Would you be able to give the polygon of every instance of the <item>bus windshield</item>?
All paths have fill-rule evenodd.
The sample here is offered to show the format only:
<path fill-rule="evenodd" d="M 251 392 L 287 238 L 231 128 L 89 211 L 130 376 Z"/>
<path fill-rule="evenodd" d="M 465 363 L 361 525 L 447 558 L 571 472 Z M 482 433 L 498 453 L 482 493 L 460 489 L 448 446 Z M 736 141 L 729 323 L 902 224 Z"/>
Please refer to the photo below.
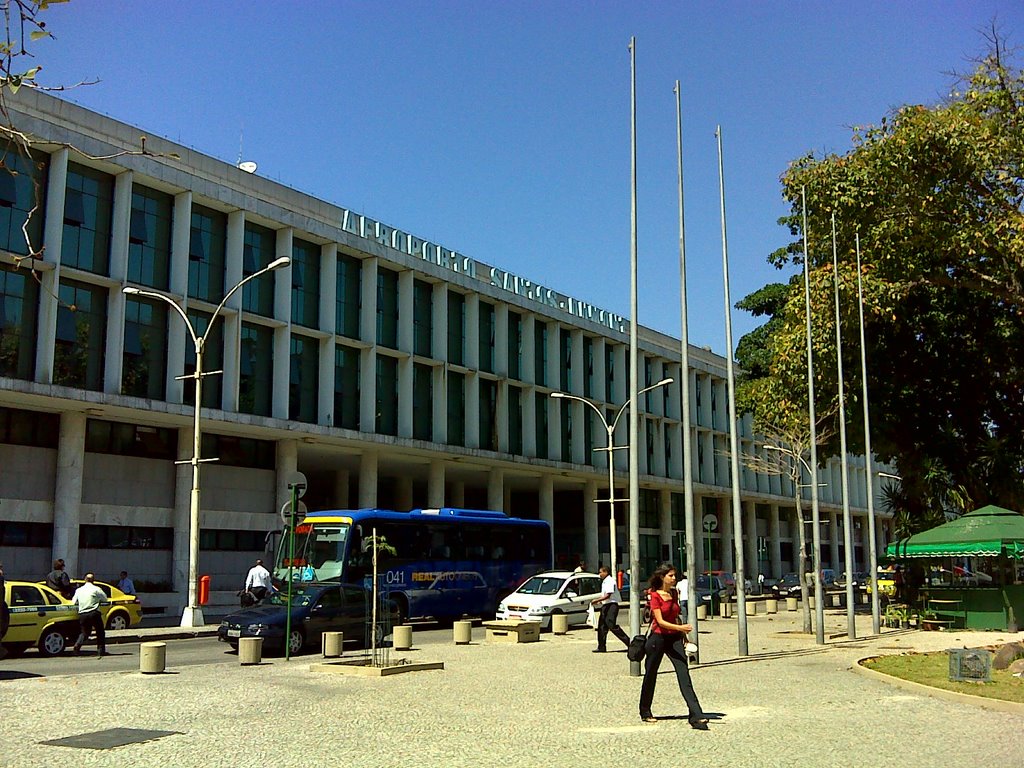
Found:
<path fill-rule="evenodd" d="M 287 535 L 282 536 L 273 574 L 274 580 L 288 581 L 290 564 L 292 571 L 292 580 L 297 581 L 341 581 L 346 548 L 351 526 L 347 523 L 319 523 L 315 525 L 304 523 L 296 526 L 295 537 L 294 560 L 289 557 L 289 539 Z"/>

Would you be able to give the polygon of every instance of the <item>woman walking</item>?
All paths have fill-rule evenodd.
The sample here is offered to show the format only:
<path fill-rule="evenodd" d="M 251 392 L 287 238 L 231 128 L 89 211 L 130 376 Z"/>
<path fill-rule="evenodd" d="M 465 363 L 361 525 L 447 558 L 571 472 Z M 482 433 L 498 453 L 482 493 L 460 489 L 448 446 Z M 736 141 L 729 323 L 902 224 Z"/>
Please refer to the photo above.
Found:
<path fill-rule="evenodd" d="M 646 642 L 645 671 L 639 703 L 640 718 L 645 722 L 652 723 L 657 721 L 651 710 L 659 668 L 663 657 L 667 655 L 673 665 L 681 693 L 688 707 L 688 721 L 692 728 L 706 731 L 708 720 L 705 716 L 693 688 L 684 647 L 686 633 L 692 631 L 692 625 L 679 623 L 680 605 L 676 587 L 677 571 L 672 565 L 662 565 L 650 577 L 650 606 L 652 617 L 652 629 Z"/>

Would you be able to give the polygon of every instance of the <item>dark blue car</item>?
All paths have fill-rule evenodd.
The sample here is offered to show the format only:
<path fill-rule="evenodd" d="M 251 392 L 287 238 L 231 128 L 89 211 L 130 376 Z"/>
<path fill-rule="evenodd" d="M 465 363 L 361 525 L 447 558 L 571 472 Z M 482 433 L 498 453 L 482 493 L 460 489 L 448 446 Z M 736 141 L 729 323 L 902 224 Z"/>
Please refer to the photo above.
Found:
<path fill-rule="evenodd" d="M 329 583 L 303 583 L 293 585 L 289 653 L 296 654 L 307 645 L 319 645 L 321 636 L 325 631 L 342 631 L 346 642 L 368 645 L 370 639 L 367 613 L 372 609 L 367 590 L 358 585 Z M 287 592 L 279 591 L 265 598 L 260 605 L 230 614 L 221 623 L 218 630 L 218 639 L 237 648 L 240 638 L 263 637 L 265 649 L 284 650 L 287 616 Z M 394 611 L 389 617 L 378 616 L 377 637 L 379 643 L 383 640 L 384 626 L 394 620 Z"/>

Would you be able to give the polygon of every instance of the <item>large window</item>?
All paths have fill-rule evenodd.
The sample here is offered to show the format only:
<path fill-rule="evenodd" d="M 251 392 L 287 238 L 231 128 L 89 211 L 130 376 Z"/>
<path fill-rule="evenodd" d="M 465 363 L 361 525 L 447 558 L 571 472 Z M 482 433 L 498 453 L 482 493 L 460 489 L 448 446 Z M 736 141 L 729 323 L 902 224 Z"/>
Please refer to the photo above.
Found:
<path fill-rule="evenodd" d="M 519 387 L 508 386 L 508 426 L 509 444 L 508 449 L 511 454 L 518 455 L 523 454 L 522 392 Z"/>
<path fill-rule="evenodd" d="M 72 163 L 68 166 L 61 257 L 61 264 L 104 275 L 108 273 L 112 210 L 113 179 L 109 175 Z"/>
<path fill-rule="evenodd" d="M 584 397 L 591 398 L 594 396 L 594 342 L 592 338 L 588 337 L 584 337 L 584 343 L 583 347 L 584 355 L 584 370 L 583 374 L 584 378 Z"/>
<path fill-rule="evenodd" d="M 447 440 L 449 444 L 465 446 L 465 375 L 449 371 L 447 384 L 448 428 Z"/>
<path fill-rule="evenodd" d="M 479 370 L 493 373 L 495 369 L 495 310 L 494 305 L 481 301 L 479 305 Z"/>
<path fill-rule="evenodd" d="M 508 311 L 508 335 L 507 339 L 508 345 L 507 355 L 508 359 L 508 377 L 514 379 L 521 379 L 522 359 L 522 317 L 519 313 Z"/>
<path fill-rule="evenodd" d="M 651 489 L 641 489 L 638 500 L 639 514 L 639 527 L 644 528 L 660 528 L 660 495 L 659 491 Z"/>
<path fill-rule="evenodd" d="M 313 423 L 317 421 L 319 381 L 319 340 L 295 334 L 290 339 L 289 408 L 289 419 L 293 420 Z"/>
<path fill-rule="evenodd" d="M 336 282 L 336 333 L 354 339 L 360 338 L 361 292 L 361 263 L 358 259 L 339 253 L 338 260 Z"/>
<path fill-rule="evenodd" d="M 548 458 L 548 409 L 549 397 L 541 393 L 535 393 L 535 425 L 537 457 L 544 459 Z"/>
<path fill-rule="evenodd" d="M 53 543 L 53 523 L 39 523 L 4 521 L 0 525 L 0 546 L 9 547 L 30 547 L 51 548 Z"/>
<path fill-rule="evenodd" d="M 173 199 L 171 195 L 137 185 L 133 189 L 129 232 L 128 281 L 165 290 L 168 286 L 173 208 Z"/>
<path fill-rule="evenodd" d="M 276 447 L 274 442 L 241 437 L 221 435 L 203 432 L 202 437 L 202 458 L 218 457 L 218 465 L 254 469 L 275 470 Z"/>
<path fill-rule="evenodd" d="M 88 419 L 86 427 L 85 450 L 89 452 L 167 460 L 174 461 L 177 457 L 177 430 L 125 423 Z"/>
<path fill-rule="evenodd" d="M 173 546 L 173 528 L 163 527 L 130 526 L 116 525 L 80 525 L 79 530 L 79 540 L 78 545 L 80 549 L 140 549 L 171 550 Z"/>
<path fill-rule="evenodd" d="M 421 280 L 415 280 L 414 285 L 414 354 L 428 357 L 432 356 L 433 310 L 433 285 Z"/>
<path fill-rule="evenodd" d="M 224 284 L 226 240 L 226 217 L 223 213 L 193 204 L 191 219 L 188 290 L 190 296 L 216 304 L 223 298 Z"/>
<path fill-rule="evenodd" d="M 291 273 L 292 286 L 291 317 L 293 323 L 311 328 L 319 328 L 320 284 L 320 247 L 298 239 L 293 239 Z"/>
<path fill-rule="evenodd" d="M 122 369 L 122 393 L 157 400 L 165 399 L 167 348 L 167 305 L 162 302 L 139 297 L 128 297 L 126 301 Z"/>
<path fill-rule="evenodd" d="M 542 386 L 547 386 L 547 327 L 544 322 L 537 320 L 534 327 L 534 341 L 535 383 Z"/>
<path fill-rule="evenodd" d="M 571 333 L 567 330 L 561 330 L 559 341 L 559 351 L 560 383 L 560 387 L 563 392 L 572 392 L 573 383 L 572 376 L 572 342 Z"/>
<path fill-rule="evenodd" d="M 433 420 L 433 369 L 429 366 L 415 363 L 413 373 L 413 438 L 423 440 L 433 440 L 432 426 Z"/>
<path fill-rule="evenodd" d="M 103 388 L 104 359 L 107 307 L 107 290 L 68 280 L 60 284 L 54 360 L 53 382 L 57 384 L 99 391 Z"/>
<path fill-rule="evenodd" d="M 465 361 L 465 298 L 463 294 L 451 292 L 448 295 L 448 332 L 447 357 L 449 362 L 458 365 L 464 365 Z"/>
<path fill-rule="evenodd" d="M 276 235 L 272 230 L 247 221 L 245 225 L 243 252 L 243 277 L 249 276 L 268 266 L 274 259 Z M 274 278 L 272 274 L 263 276 L 247 283 L 243 288 L 242 307 L 246 311 L 269 317 L 273 317 L 274 307 Z"/>
<path fill-rule="evenodd" d="M 376 359 L 376 432 L 380 434 L 397 435 L 398 397 L 397 366 L 398 361 L 394 358 L 379 354 Z"/>
<path fill-rule="evenodd" d="M 394 349 L 398 348 L 398 273 L 388 269 L 380 268 L 377 274 L 376 340 L 378 344 Z"/>
<path fill-rule="evenodd" d="M 564 462 L 572 462 L 573 421 L 572 423 L 572 409 L 570 401 L 562 400 L 560 404 L 559 414 L 560 418 L 561 446 L 561 460 Z"/>
<path fill-rule="evenodd" d="M 5 265 L 0 265 L 0 376 L 32 380 L 35 368 L 35 348 L 37 336 L 37 318 L 39 299 L 39 285 L 27 269 L 14 269 Z"/>
<path fill-rule="evenodd" d="M 267 534 L 262 531 L 218 529 L 201 529 L 200 534 L 200 548 L 204 551 L 257 552 L 263 552 Z"/>
<path fill-rule="evenodd" d="M 270 416 L 272 412 L 273 350 L 273 330 L 264 326 L 243 322 L 241 333 L 241 370 L 239 384 L 239 411 L 256 415 Z"/>
<path fill-rule="evenodd" d="M 204 371 L 223 370 L 224 333 L 224 322 L 221 316 L 210 332 L 204 347 L 203 361 Z M 204 376 L 202 384 L 202 407 L 220 409 L 222 402 L 222 374 Z M 196 363 L 195 346 L 186 328 L 180 323 L 175 324 L 181 326 L 181 332 L 185 337 L 185 350 L 184 375 L 194 374 Z M 209 329 L 210 313 L 189 310 L 187 314 L 198 336 L 202 337 Z M 184 379 L 183 399 L 186 404 L 195 404 L 195 390 L 194 379 Z"/>
<path fill-rule="evenodd" d="M 605 369 L 606 391 L 605 400 L 609 402 L 614 401 L 616 395 L 615 388 L 615 359 L 614 350 L 611 344 L 606 344 L 605 351 Z"/>
<path fill-rule="evenodd" d="M 491 380 L 481 379 L 479 383 L 479 447 L 486 450 L 498 451 L 496 422 L 497 410 L 497 383 Z"/>
<path fill-rule="evenodd" d="M 56 414 L 0 407 L 0 443 L 47 448 L 56 448 L 58 444 L 60 417 Z"/>
<path fill-rule="evenodd" d="M 29 247 L 22 229 L 30 212 L 35 208 L 27 227 L 34 251 L 41 248 L 42 240 L 48 160 L 48 155 L 33 152 L 26 158 L 9 146 L 3 157 L 4 168 L 0 170 L 0 249 L 27 256 Z"/>
<path fill-rule="evenodd" d="M 333 417 L 334 426 L 358 431 L 360 424 L 360 350 L 339 344 L 336 348 L 335 363 L 334 412 Z"/>

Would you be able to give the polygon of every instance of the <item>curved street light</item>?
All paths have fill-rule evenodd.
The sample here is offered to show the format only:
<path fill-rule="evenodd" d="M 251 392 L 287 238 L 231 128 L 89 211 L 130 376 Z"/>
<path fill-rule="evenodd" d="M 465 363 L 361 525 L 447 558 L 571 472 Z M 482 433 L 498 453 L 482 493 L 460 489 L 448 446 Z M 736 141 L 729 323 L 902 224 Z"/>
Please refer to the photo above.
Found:
<path fill-rule="evenodd" d="M 190 499 L 188 588 L 188 602 L 183 611 L 180 626 L 185 627 L 203 626 L 205 622 L 202 609 L 198 602 L 198 577 L 200 490 L 200 465 L 205 462 L 216 461 L 216 458 L 201 459 L 201 442 L 200 419 L 202 396 L 202 378 L 207 375 L 215 375 L 224 371 L 203 372 L 202 361 L 206 343 L 215 321 L 231 296 L 247 283 L 269 272 L 288 266 L 291 262 L 290 257 L 282 256 L 263 268 L 246 277 L 229 290 L 211 316 L 204 334 L 199 336 L 182 306 L 174 299 L 162 293 L 126 285 L 121 291 L 126 295 L 146 297 L 163 301 L 174 309 L 184 322 L 194 344 L 196 360 L 194 373 L 175 377 L 179 380 L 195 379 L 195 394 L 193 436 L 193 455 L 191 460 L 180 461 L 175 463 L 192 465 L 192 485 Z"/>
<path fill-rule="evenodd" d="M 616 559 L 616 535 L 614 485 L 614 471 L 613 452 L 616 448 L 613 444 L 613 435 L 620 418 L 630 405 L 629 400 L 620 405 L 611 422 L 608 421 L 602 408 L 590 400 L 583 397 L 562 392 L 552 392 L 549 397 L 576 401 L 586 404 L 597 413 L 607 433 L 607 443 L 605 448 L 596 450 L 603 450 L 608 452 L 608 466 L 610 530 L 611 572 L 617 580 Z M 637 395 L 643 394 L 652 390 L 672 383 L 674 379 L 669 377 L 639 391 Z M 621 448 L 627 446 L 617 446 Z"/>

